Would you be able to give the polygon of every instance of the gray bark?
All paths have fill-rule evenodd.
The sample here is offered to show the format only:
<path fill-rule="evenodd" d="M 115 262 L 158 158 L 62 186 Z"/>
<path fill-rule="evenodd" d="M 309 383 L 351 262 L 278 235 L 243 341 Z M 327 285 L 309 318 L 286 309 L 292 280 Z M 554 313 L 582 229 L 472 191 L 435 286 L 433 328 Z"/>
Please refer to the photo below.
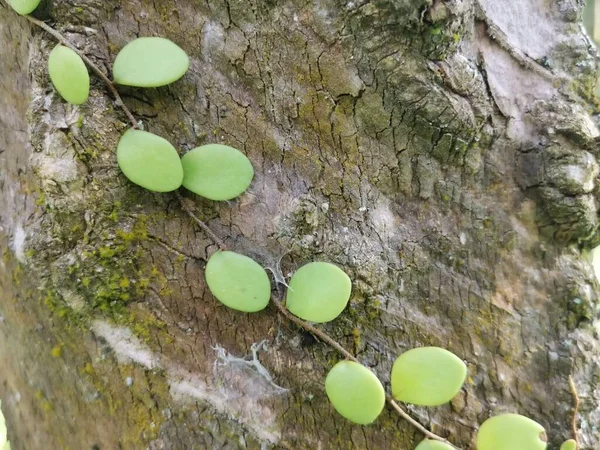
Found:
<path fill-rule="evenodd" d="M 583 449 L 598 449 L 600 412 L 597 281 L 584 252 L 599 244 L 595 84 L 598 55 L 580 25 L 581 4 L 574 0 L 355 0 L 277 1 L 205 0 L 57 0 L 44 3 L 35 16 L 47 20 L 107 71 L 120 48 L 136 36 L 165 35 L 191 55 L 191 71 L 171 86 L 155 89 L 121 89 L 125 102 L 148 130 L 165 137 L 183 152 L 207 141 L 231 144 L 247 153 L 257 172 L 250 190 L 234 202 L 214 203 L 191 196 L 201 218 L 235 250 L 256 258 L 280 279 L 307 261 L 324 260 L 341 265 L 353 279 L 353 296 L 342 317 L 322 327 L 388 383 L 392 360 L 407 349 L 427 345 L 444 346 L 466 360 L 469 368 L 469 382 L 451 404 L 437 408 L 408 408 L 423 424 L 465 449 L 473 448 L 478 423 L 501 412 L 519 412 L 546 426 L 552 450 L 569 437 L 574 403 L 567 378 L 573 376 L 582 402 L 577 420 Z M 321 449 L 413 449 L 423 436 L 387 409 L 373 426 L 353 426 L 333 411 L 323 391 L 324 376 L 340 355 L 278 316 L 273 309 L 250 315 L 233 312 L 218 304 L 207 291 L 202 270 L 215 246 L 183 212 L 173 194 L 151 194 L 131 184 L 119 173 L 113 152 L 128 124 L 125 116 L 95 76 L 89 102 L 78 108 L 63 103 L 47 78 L 46 57 L 56 43 L 2 3 L 0 9 L 0 242 L 4 251 L 0 269 L 0 396 L 14 449 L 245 449 L 268 448 Z"/>

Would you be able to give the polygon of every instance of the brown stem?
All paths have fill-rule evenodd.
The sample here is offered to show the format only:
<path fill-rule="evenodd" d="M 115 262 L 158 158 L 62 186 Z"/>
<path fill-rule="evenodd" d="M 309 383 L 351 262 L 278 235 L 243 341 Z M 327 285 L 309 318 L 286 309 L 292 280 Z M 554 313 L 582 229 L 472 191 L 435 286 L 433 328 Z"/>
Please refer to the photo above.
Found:
<path fill-rule="evenodd" d="M 218 237 L 205 223 L 196 216 L 187 202 L 190 200 L 183 198 L 179 192 L 176 192 L 176 195 L 180 203 L 183 210 L 193 219 L 195 223 L 199 225 L 203 230 L 218 246 L 222 250 L 227 250 L 227 247 L 223 240 Z"/>
<path fill-rule="evenodd" d="M 347 359 L 355 362 L 361 364 L 359 360 L 349 352 L 335 340 L 323 331 L 293 315 L 273 294 L 270 301 L 280 313 L 285 317 L 302 328 L 318 337 L 322 341 L 326 343 L 335 349 Z M 447 440 L 430 431 L 422 425 L 408 413 L 395 401 L 391 395 L 386 394 L 386 400 L 398 414 L 421 432 L 426 438 L 446 443 L 453 448 L 459 450 L 460 449 Z"/>
<path fill-rule="evenodd" d="M 295 316 L 279 301 L 272 295 L 271 301 L 281 314 L 300 327 L 313 334 L 321 340 L 334 348 L 346 358 L 358 363 L 360 362 L 349 352 L 336 341 L 324 332 Z"/>
<path fill-rule="evenodd" d="M 574 405 L 573 415 L 571 425 L 573 437 L 576 443 L 577 448 L 580 448 L 579 440 L 578 436 L 577 423 L 578 413 L 580 405 L 580 399 L 572 376 L 569 374 L 569 383 L 571 391 L 573 397 Z"/>
<path fill-rule="evenodd" d="M 131 123 L 133 128 L 140 129 L 137 121 L 120 96 L 113 82 L 105 75 L 103 71 L 90 60 L 87 56 L 71 43 L 60 33 L 45 23 L 29 15 L 23 16 L 32 23 L 43 29 L 53 36 L 62 44 L 70 48 L 78 54 L 82 59 L 104 82 L 115 98 L 117 104 L 120 106 L 127 116 Z"/>

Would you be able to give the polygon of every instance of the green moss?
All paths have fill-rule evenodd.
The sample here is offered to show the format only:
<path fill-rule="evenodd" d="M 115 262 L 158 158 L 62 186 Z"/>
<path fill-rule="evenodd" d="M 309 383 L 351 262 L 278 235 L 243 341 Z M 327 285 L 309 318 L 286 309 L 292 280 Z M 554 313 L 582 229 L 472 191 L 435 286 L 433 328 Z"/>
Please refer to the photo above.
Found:
<path fill-rule="evenodd" d="M 62 345 L 56 345 L 56 346 L 52 348 L 51 353 L 52 356 L 56 358 L 57 358 L 61 357 L 62 353 Z"/>
<path fill-rule="evenodd" d="M 353 338 L 354 354 L 357 354 L 360 348 L 361 344 L 361 334 L 359 329 L 355 327 L 352 331 Z"/>

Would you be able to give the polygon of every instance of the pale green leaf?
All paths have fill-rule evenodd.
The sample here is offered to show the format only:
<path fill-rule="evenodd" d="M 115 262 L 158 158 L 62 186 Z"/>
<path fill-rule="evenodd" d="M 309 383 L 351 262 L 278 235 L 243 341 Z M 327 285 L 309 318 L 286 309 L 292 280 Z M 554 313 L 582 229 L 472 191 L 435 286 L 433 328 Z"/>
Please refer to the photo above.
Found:
<path fill-rule="evenodd" d="M 485 421 L 481 426 L 477 435 L 477 450 L 545 450 L 547 447 L 547 438 L 544 428 L 536 422 L 524 416 L 516 414 L 503 414 L 491 418 Z"/>
<path fill-rule="evenodd" d="M 29 14 L 35 10 L 39 4 L 40 4 L 41 0 L 8 0 L 11 6 L 18 14 L 25 15 Z"/>
<path fill-rule="evenodd" d="M 0 450 L 10 450 L 10 444 L 8 443 L 7 430 L 4 416 L 2 412 L 1 406 L 2 404 L 0 400 Z"/>
<path fill-rule="evenodd" d="M 380 415 L 385 403 L 385 394 L 382 384 L 373 372 L 364 366 L 352 361 L 343 361 L 336 364 L 327 375 L 325 383 L 326 394 L 337 412 L 347 419 L 358 424 L 370 424 Z"/>
<path fill-rule="evenodd" d="M 182 157 L 182 162 L 184 173 L 183 187 L 203 197 L 213 200 L 230 200 L 242 194 L 249 186 L 254 175 L 253 167 L 249 160 L 242 152 L 229 146 L 218 144 L 209 144 L 191 150 Z"/>
<path fill-rule="evenodd" d="M 320 323 L 332 321 L 341 314 L 348 302 L 351 292 L 351 281 L 347 274 L 338 267 L 332 264 L 324 262 L 314 262 L 305 265 L 296 271 L 290 281 L 286 299 L 287 308 L 295 315 L 305 320 Z"/>
<path fill-rule="evenodd" d="M 90 87 L 90 80 L 88 72 L 84 62 L 76 52 L 69 48 L 58 44 L 50 53 L 48 61 L 48 69 L 51 81 L 58 92 L 67 102 L 74 104 L 82 104 L 88 99 Z"/>
<path fill-rule="evenodd" d="M 271 291 L 271 286 L 269 278 L 263 267 L 249 257 L 230 251 L 218 251 L 211 256 L 206 266 L 205 275 L 208 286 L 212 294 L 221 302 L 230 308 L 245 312 L 255 312 L 264 309 L 269 302 Z"/>
<path fill-rule="evenodd" d="M 415 450 L 455 450 L 453 447 L 446 443 L 439 441 L 429 439 L 425 439 L 417 446 Z"/>
<path fill-rule="evenodd" d="M 467 370 L 465 363 L 454 354 L 444 349 L 436 347 L 423 347 L 407 351 L 397 358 L 393 366 L 391 376 L 392 397 L 403 402 L 426 406 L 437 406 L 449 402 L 460 390 L 466 378 Z"/>
<path fill-rule="evenodd" d="M 560 450 L 577 450 L 578 447 L 576 442 L 574 439 L 570 439 L 566 441 L 561 445 Z"/>
<path fill-rule="evenodd" d="M 140 87 L 157 87 L 167 85 L 181 78 L 189 68 L 189 57 L 182 49 L 170 40 L 159 37 L 141 37 L 130 42 L 120 51 L 115 60 L 113 70 L 114 80 L 117 84 Z"/>
<path fill-rule="evenodd" d="M 157 192 L 167 192 L 172 191 L 180 187 L 183 179 L 183 171 L 180 159 L 176 150 L 168 141 L 161 137 L 144 131 L 130 129 L 122 136 L 117 147 L 117 162 L 125 176 L 134 183 L 149 190 Z"/>

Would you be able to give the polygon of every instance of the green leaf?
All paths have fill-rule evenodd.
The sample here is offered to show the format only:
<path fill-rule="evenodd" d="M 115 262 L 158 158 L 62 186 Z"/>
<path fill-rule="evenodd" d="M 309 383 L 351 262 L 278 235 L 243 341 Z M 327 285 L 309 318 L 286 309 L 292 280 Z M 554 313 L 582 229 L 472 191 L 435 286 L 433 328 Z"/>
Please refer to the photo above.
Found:
<path fill-rule="evenodd" d="M 454 448 L 446 443 L 439 441 L 429 439 L 425 439 L 417 446 L 415 450 L 455 450 Z"/>
<path fill-rule="evenodd" d="M 1 408 L 1 400 L 0 403 L 0 450 L 4 450 L 6 448 L 10 449 L 8 442 L 7 434 L 7 430 L 4 417 Z"/>
<path fill-rule="evenodd" d="M 341 314 L 348 302 L 351 292 L 351 281 L 347 274 L 338 267 L 332 264 L 324 262 L 314 262 L 305 265 L 296 271 L 290 281 L 286 301 L 287 308 L 295 315 L 305 320 L 320 323 L 332 321 Z"/>
<path fill-rule="evenodd" d="M 516 414 L 503 414 L 491 418 L 485 421 L 481 426 L 477 435 L 477 450 L 545 450 L 547 447 L 547 440 L 544 428 L 536 422 L 524 416 Z"/>
<path fill-rule="evenodd" d="M 29 14 L 35 10 L 39 4 L 40 4 L 41 0 L 8 0 L 11 6 L 18 14 L 25 15 Z"/>
<path fill-rule="evenodd" d="M 577 450 L 578 447 L 576 442 L 574 439 L 570 439 L 566 441 L 561 445 L 560 450 Z"/>
<path fill-rule="evenodd" d="M 115 60 L 113 70 L 114 80 L 117 84 L 140 87 L 157 87 L 167 85 L 181 78 L 189 68 L 189 57 L 182 49 L 170 40 L 159 37 L 141 37 L 130 42 L 120 51 Z"/>
<path fill-rule="evenodd" d="M 444 349 L 436 347 L 423 347 L 407 351 L 397 358 L 393 366 L 391 376 L 391 384 L 393 397 L 400 401 L 425 406 L 437 406 L 449 402 L 460 390 L 466 378 L 467 370 L 465 363 L 454 354 Z"/>
<path fill-rule="evenodd" d="M 88 72 L 84 62 L 76 52 L 69 48 L 58 44 L 50 53 L 48 61 L 48 69 L 51 81 L 58 92 L 67 102 L 74 104 L 82 104 L 88 99 L 90 86 L 90 80 Z"/>
<path fill-rule="evenodd" d="M 182 157 L 182 162 L 184 173 L 183 187 L 203 197 L 213 200 L 230 200 L 240 195 L 249 187 L 254 175 L 254 171 L 252 165 L 247 157 L 237 149 L 222 144 L 208 144 L 191 150 Z"/>
<path fill-rule="evenodd" d="M 157 192 L 167 192 L 172 191 L 180 187 L 183 179 L 183 171 L 178 153 L 168 141 L 161 137 L 144 131 L 131 129 L 122 136 L 117 147 L 117 162 L 125 176 L 134 183 L 149 190 Z"/>
<path fill-rule="evenodd" d="M 372 423 L 380 415 L 385 403 L 385 394 L 382 384 L 373 372 L 364 366 L 352 361 L 343 361 L 338 363 L 331 369 L 326 378 L 325 385 L 326 394 L 337 412 L 350 421 L 361 425 Z"/>
<path fill-rule="evenodd" d="M 256 312 L 265 308 L 269 302 L 271 291 L 271 286 L 269 278 L 265 270 L 257 262 L 246 256 L 231 251 L 218 251 L 211 256 L 206 266 L 205 275 L 208 286 L 212 294 L 221 302 L 230 308 L 245 312 Z"/>

